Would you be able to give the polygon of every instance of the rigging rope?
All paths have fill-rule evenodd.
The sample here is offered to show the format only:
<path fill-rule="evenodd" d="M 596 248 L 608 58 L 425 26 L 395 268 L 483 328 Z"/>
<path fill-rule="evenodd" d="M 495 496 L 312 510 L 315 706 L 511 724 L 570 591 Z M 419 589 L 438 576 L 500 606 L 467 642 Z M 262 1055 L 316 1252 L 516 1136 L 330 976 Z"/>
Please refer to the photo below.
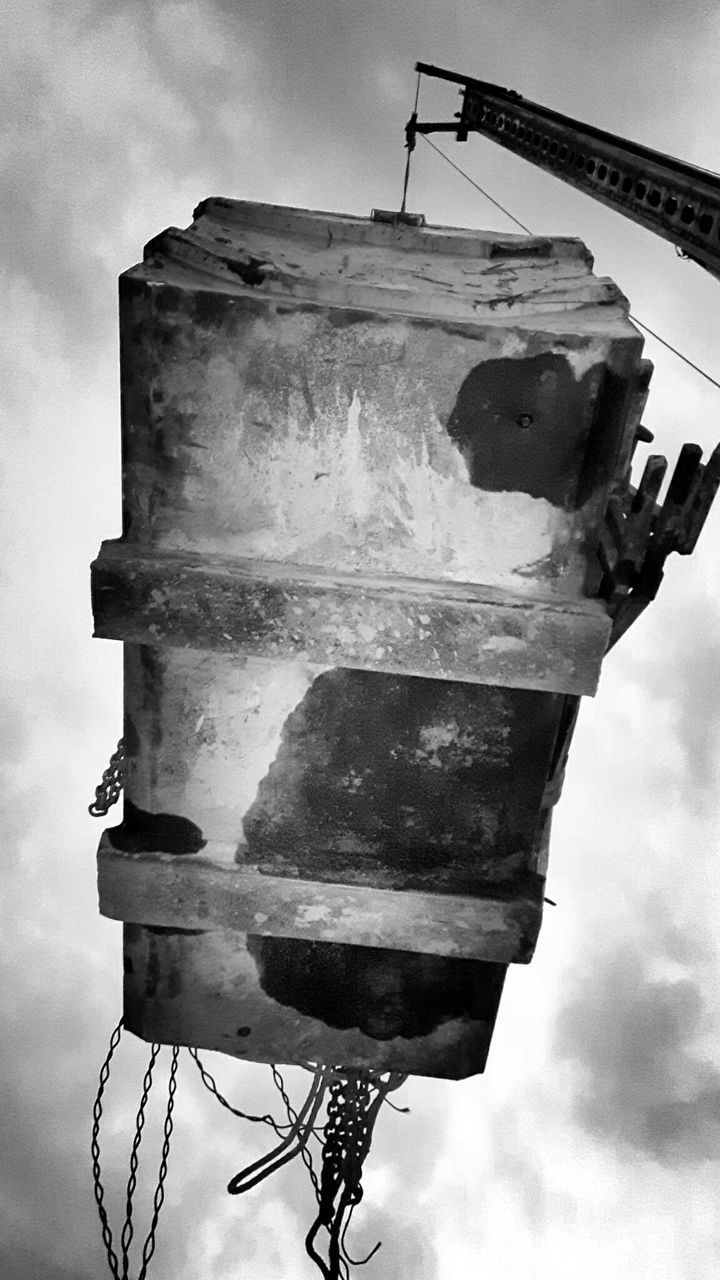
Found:
<path fill-rule="evenodd" d="M 530 235 L 535 234 L 520 221 L 508 210 L 496 200 L 456 164 L 452 161 L 448 155 L 424 134 L 420 134 L 432 149 L 439 155 L 472 186 L 524 231 Z M 696 364 L 632 313 L 628 317 L 646 332 L 714 386 L 720 390 L 720 382 Z"/>

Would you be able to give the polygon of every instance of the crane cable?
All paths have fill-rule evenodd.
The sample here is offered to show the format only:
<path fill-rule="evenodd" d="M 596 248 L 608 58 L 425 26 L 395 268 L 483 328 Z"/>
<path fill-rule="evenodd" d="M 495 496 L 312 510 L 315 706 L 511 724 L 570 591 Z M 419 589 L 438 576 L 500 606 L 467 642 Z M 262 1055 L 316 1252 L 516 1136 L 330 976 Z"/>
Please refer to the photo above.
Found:
<path fill-rule="evenodd" d="M 530 235 L 535 234 L 468 175 L 465 171 L 452 161 L 448 155 L 432 141 L 426 134 L 420 133 L 420 137 L 457 172 L 464 178 L 489 201 L 525 232 Z M 633 314 L 629 312 L 629 318 L 636 324 L 714 386 L 720 390 L 720 382 L 692 361 Z M 407 189 L 407 173 L 404 187 Z M 408 167 L 410 158 L 408 153 Z"/>

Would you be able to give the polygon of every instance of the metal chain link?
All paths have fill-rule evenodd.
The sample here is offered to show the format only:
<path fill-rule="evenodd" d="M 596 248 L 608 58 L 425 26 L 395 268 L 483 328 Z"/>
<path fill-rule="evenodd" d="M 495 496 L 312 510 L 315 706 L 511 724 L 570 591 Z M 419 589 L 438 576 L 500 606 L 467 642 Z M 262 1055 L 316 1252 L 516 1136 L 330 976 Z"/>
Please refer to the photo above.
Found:
<path fill-rule="evenodd" d="M 337 1079 L 331 1081 L 323 1155 L 321 1219 L 326 1226 L 333 1217 L 335 1192 L 340 1181 L 344 1182 L 351 1203 L 360 1202 L 363 1194 L 361 1182 L 363 1162 L 367 1144 L 368 1128 L 367 1115 L 370 1105 L 370 1088 L 368 1080 L 360 1076 L 348 1076 L 345 1080 Z"/>
<path fill-rule="evenodd" d="M 317 1215 L 305 1239 L 306 1252 L 315 1261 L 326 1280 L 349 1280 L 351 1266 L 365 1265 L 381 1246 L 379 1241 L 364 1260 L 352 1258 L 344 1244 L 354 1208 L 363 1198 L 362 1177 L 363 1165 L 370 1149 L 375 1122 L 388 1094 L 399 1088 L 408 1076 L 398 1072 L 348 1071 L 344 1068 L 297 1063 L 313 1075 L 313 1083 L 300 1111 L 294 1109 L 278 1066 L 271 1064 L 273 1080 L 282 1098 L 290 1124 L 281 1124 L 269 1116 L 251 1116 L 233 1107 L 221 1093 L 210 1072 L 204 1068 L 196 1049 L 190 1051 L 206 1087 L 227 1110 L 238 1117 L 271 1124 L 281 1143 L 266 1155 L 248 1165 L 232 1178 L 228 1185 L 229 1193 L 235 1195 L 250 1190 L 300 1154 L 308 1170 L 317 1203 Z M 319 1179 L 308 1147 L 310 1137 L 316 1137 L 322 1148 L 322 1171 Z M 313 1245 L 321 1227 L 329 1234 L 329 1258 L 327 1264 Z M 317 1117 L 329 1091 L 324 1124 L 317 1123 Z"/>
<path fill-rule="evenodd" d="M 388 1093 L 398 1088 L 407 1077 L 403 1073 L 390 1072 L 385 1079 L 382 1073 L 367 1071 L 350 1072 L 343 1068 L 319 1068 L 330 1090 L 323 1136 L 322 1167 L 318 1213 L 306 1237 L 305 1246 L 309 1257 L 316 1263 L 326 1280 L 349 1280 L 351 1266 L 361 1266 L 368 1262 L 382 1245 L 379 1241 L 364 1259 L 355 1259 L 349 1254 L 345 1242 L 353 1211 L 363 1197 L 362 1178 L 363 1165 L 370 1149 L 375 1122 Z M 315 1241 L 321 1226 L 329 1235 L 327 1262 L 316 1250 Z"/>
<path fill-rule="evenodd" d="M 118 800 L 125 782 L 126 762 L 124 738 L 121 737 L 107 767 L 102 776 L 101 782 L 95 790 L 95 801 L 87 808 L 90 815 L 96 817 L 104 816 L 112 805 Z"/>
<path fill-rule="evenodd" d="M 128 1280 L 129 1250 L 134 1232 L 132 1220 L 134 1194 L 137 1182 L 138 1154 L 145 1122 L 146 1109 L 153 1078 L 153 1071 L 161 1046 L 154 1042 L 143 1082 L 143 1090 L 136 1118 L 136 1125 L 130 1160 L 130 1170 L 126 1191 L 126 1216 L 121 1235 L 121 1262 L 114 1251 L 112 1235 L 104 1202 L 104 1191 L 101 1174 L 99 1135 L 103 1106 L 103 1097 L 110 1073 L 110 1063 L 121 1037 L 123 1022 L 121 1018 L 111 1037 L 107 1055 L 100 1072 L 99 1085 L 94 1105 L 91 1148 L 95 1197 L 101 1222 L 102 1236 L 113 1280 Z M 153 1203 L 153 1214 L 149 1230 L 142 1249 L 142 1263 L 137 1280 L 145 1280 L 149 1263 L 155 1250 L 157 1226 L 165 1195 L 164 1186 L 167 1174 L 179 1058 L 179 1046 L 173 1046 L 161 1157 Z"/>

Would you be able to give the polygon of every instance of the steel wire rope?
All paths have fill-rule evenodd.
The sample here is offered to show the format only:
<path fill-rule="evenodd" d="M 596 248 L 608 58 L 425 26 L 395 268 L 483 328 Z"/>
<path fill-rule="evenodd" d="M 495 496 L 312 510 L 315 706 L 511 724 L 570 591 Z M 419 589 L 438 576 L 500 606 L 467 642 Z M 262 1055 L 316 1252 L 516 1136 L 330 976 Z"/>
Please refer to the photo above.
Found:
<path fill-rule="evenodd" d="M 139 1162 L 139 1150 L 142 1139 L 145 1122 L 146 1108 L 152 1084 L 153 1072 L 161 1047 L 154 1043 L 143 1081 L 141 1098 L 136 1117 L 136 1124 L 129 1165 L 129 1173 L 126 1189 L 126 1218 L 121 1235 L 121 1246 L 122 1280 L 128 1280 L 129 1250 L 134 1232 L 132 1219 L 133 1211 L 133 1199 L 137 1183 L 137 1173 Z"/>
<path fill-rule="evenodd" d="M 118 1259 L 113 1247 L 112 1235 L 104 1202 L 104 1190 L 101 1177 L 99 1138 L 100 1121 L 102 1114 L 102 1100 L 110 1072 L 110 1063 L 121 1038 L 123 1019 L 121 1018 L 112 1034 L 107 1054 L 100 1071 L 98 1091 L 93 1107 L 93 1122 L 91 1146 L 94 1187 L 94 1193 L 101 1223 L 102 1237 L 111 1271 L 116 1280 L 119 1276 Z"/>
<path fill-rule="evenodd" d="M 290 1121 L 296 1125 L 298 1117 L 291 1103 L 285 1087 L 283 1078 L 276 1065 L 272 1063 L 272 1072 L 275 1085 L 280 1093 Z M 316 1199 L 319 1205 L 321 1194 L 319 1181 L 313 1164 L 312 1155 L 305 1142 L 300 1149 L 301 1157 L 305 1165 L 312 1183 Z M 312 1127 L 311 1132 L 317 1139 L 321 1141 L 317 1130 Z M 322 1127 L 319 1132 L 322 1133 Z"/>
<path fill-rule="evenodd" d="M 130 1159 L 130 1169 L 126 1191 L 126 1216 L 121 1235 L 121 1256 L 119 1260 L 114 1248 L 112 1233 L 104 1201 L 99 1140 L 104 1094 L 110 1075 L 110 1064 L 121 1038 L 124 1022 L 122 1017 L 112 1033 L 107 1054 L 100 1071 L 98 1089 L 93 1107 L 91 1147 L 94 1192 L 101 1224 L 102 1237 L 110 1270 L 114 1280 L 128 1280 L 129 1249 L 134 1233 L 132 1218 L 134 1194 L 137 1182 L 138 1154 L 144 1128 L 146 1108 L 153 1080 L 153 1071 L 161 1046 L 154 1042 L 143 1082 L 143 1090 L 136 1118 L 136 1125 Z M 171 1136 L 173 1131 L 173 1114 L 179 1056 L 179 1046 L 173 1046 L 171 1066 L 168 1083 L 168 1098 L 163 1128 L 163 1139 L 159 1169 L 153 1201 L 153 1213 L 150 1226 L 142 1248 L 142 1260 L 137 1280 L 146 1280 L 148 1265 L 155 1251 L 157 1228 L 164 1199 Z"/>
<path fill-rule="evenodd" d="M 170 1142 L 173 1129 L 173 1119 L 174 1099 L 177 1086 L 177 1075 L 179 1056 L 179 1046 L 173 1046 L 171 1067 L 168 1085 L 168 1097 L 163 1132 L 163 1142 L 153 1207 L 153 1215 L 150 1228 L 142 1249 L 142 1266 L 137 1280 L 146 1280 L 147 1268 L 155 1250 L 157 1225 L 165 1196 L 164 1186 L 167 1173 Z"/>
<path fill-rule="evenodd" d="M 264 1180 L 296 1156 L 308 1140 L 310 1131 L 322 1104 L 327 1087 L 323 1074 L 318 1072 L 318 1076 L 313 1082 L 296 1122 L 288 1133 L 272 1151 L 247 1166 L 232 1178 L 228 1184 L 228 1192 L 233 1195 L 245 1192 Z M 298 1146 L 293 1146 L 297 1139 Z"/>
<path fill-rule="evenodd" d="M 496 207 L 502 211 L 507 217 L 529 235 L 535 234 L 494 198 L 462 169 L 450 159 L 450 157 L 424 134 L 420 134 L 431 148 L 440 156 L 459 174 Z M 714 378 L 636 316 L 629 312 L 629 318 L 646 332 L 714 386 L 720 390 L 720 382 Z"/>
<path fill-rule="evenodd" d="M 264 1123 L 272 1127 L 278 1137 L 283 1137 L 282 1131 L 292 1127 L 292 1122 L 285 1123 L 277 1122 L 269 1113 L 261 1116 L 247 1113 L 233 1106 L 220 1091 L 213 1076 L 202 1062 L 196 1049 L 188 1046 L 188 1053 L 195 1062 L 204 1085 L 223 1107 L 237 1117 L 255 1123 Z"/>

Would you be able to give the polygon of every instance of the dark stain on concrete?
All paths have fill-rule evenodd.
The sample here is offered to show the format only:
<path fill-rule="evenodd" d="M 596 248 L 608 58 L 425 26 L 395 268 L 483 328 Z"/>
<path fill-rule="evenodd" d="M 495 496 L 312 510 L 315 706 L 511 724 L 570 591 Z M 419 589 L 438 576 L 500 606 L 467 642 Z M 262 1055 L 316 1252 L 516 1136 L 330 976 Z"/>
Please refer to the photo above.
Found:
<path fill-rule="evenodd" d="M 576 505 L 581 507 L 597 488 L 609 484 L 615 472 L 620 439 L 615 424 L 624 424 L 630 387 L 629 380 L 608 367 L 604 367 L 594 399 L 594 409 L 592 429 L 587 439 L 582 468 L 578 481 Z"/>
<path fill-rule="evenodd" d="M 178 855 L 194 854 L 204 848 L 207 842 L 203 837 L 201 829 L 190 820 L 182 816 L 168 813 L 152 814 L 137 807 L 126 797 L 124 803 L 124 820 L 122 824 L 108 830 L 108 838 L 115 849 L 130 853 L 153 852 L 163 852 Z"/>
<path fill-rule="evenodd" d="M 177 955 L 174 952 L 169 958 L 167 978 L 167 993 L 168 999 L 173 999 L 180 995 L 183 988 L 182 965 L 178 963 Z"/>
<path fill-rule="evenodd" d="M 553 241 L 548 239 L 538 239 L 533 241 L 514 244 L 510 242 L 491 243 L 489 255 L 490 259 L 527 258 L 550 257 L 553 252 Z"/>
<path fill-rule="evenodd" d="M 247 261 L 243 262 L 227 258 L 222 260 L 227 269 L 240 278 L 244 284 L 250 287 L 256 287 L 262 284 L 266 277 L 266 272 L 261 269 L 267 267 L 268 263 L 248 255 Z"/>
<path fill-rule="evenodd" d="M 148 745 L 151 768 L 151 782 L 153 786 L 157 784 L 158 766 L 163 739 L 163 718 L 161 713 L 163 704 L 163 685 L 165 673 L 165 660 L 161 652 L 154 645 L 138 645 L 137 649 L 142 675 L 142 709 L 146 714 L 150 740 Z"/>
<path fill-rule="evenodd" d="M 370 325 L 374 328 L 387 323 L 395 317 L 386 316 L 381 313 L 368 311 L 332 307 L 328 309 L 325 319 L 331 329 L 342 329 L 365 323 Z"/>
<path fill-rule="evenodd" d="M 171 937 L 180 936 L 198 936 L 204 934 L 206 930 L 177 927 L 154 925 L 143 925 L 144 929 L 149 933 L 154 935 Z"/>
<path fill-rule="evenodd" d="M 526 889 L 527 871 L 562 695 L 338 668 L 320 675 L 285 721 L 279 749 L 243 821 L 247 857 L 274 869 L 275 874 L 388 888 L 499 895 Z"/>
<path fill-rule="evenodd" d="M 219 328 L 225 324 L 231 314 L 227 297 L 220 292 L 208 291 L 196 291 L 191 296 L 191 310 L 190 315 L 193 322 L 204 329 L 209 329 Z"/>
<path fill-rule="evenodd" d="M 267 995 L 282 1004 L 338 1030 L 356 1029 L 380 1042 L 400 1036 L 409 1039 L 430 1035 L 449 1020 L 485 1023 L 491 1031 L 502 991 L 506 967 L 500 964 L 333 943 L 248 935 L 247 946 L 257 965 L 259 980 Z"/>
<path fill-rule="evenodd" d="M 160 980 L 160 965 L 157 944 L 151 936 L 148 941 L 147 960 L 145 978 L 145 995 L 146 999 L 153 999 L 156 994 Z"/>
<path fill-rule="evenodd" d="M 140 755 L 141 744 L 138 733 L 133 721 L 126 710 L 124 717 L 124 749 L 126 758 L 134 758 Z"/>
<path fill-rule="evenodd" d="M 592 369 L 578 382 L 567 359 L 563 356 L 547 352 L 521 359 L 494 359 L 476 365 L 463 381 L 446 427 L 466 463 L 471 484 L 489 491 L 517 491 L 544 498 L 558 507 L 580 506 L 580 472 L 595 488 L 599 443 L 589 463 L 587 449 L 594 418 L 601 429 L 604 424 L 595 412 L 598 371 Z M 593 434 L 605 438 L 602 430 Z"/>

